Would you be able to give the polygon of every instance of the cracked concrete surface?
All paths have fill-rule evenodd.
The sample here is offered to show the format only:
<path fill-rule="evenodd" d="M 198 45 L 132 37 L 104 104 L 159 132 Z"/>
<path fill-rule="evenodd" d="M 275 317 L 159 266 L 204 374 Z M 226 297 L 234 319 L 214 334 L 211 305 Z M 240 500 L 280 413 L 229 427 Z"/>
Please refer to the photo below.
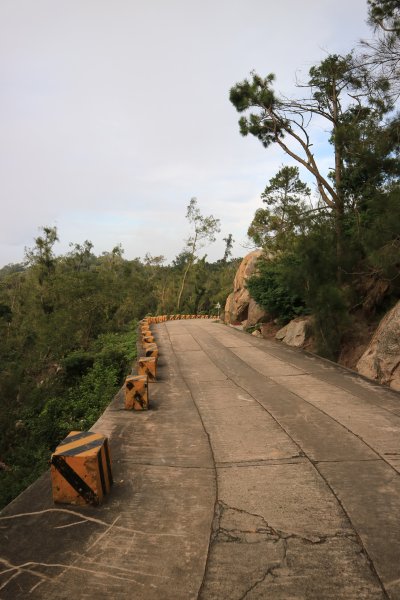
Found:
<path fill-rule="evenodd" d="M 229 598 L 240 600 L 244 598 L 275 598 L 279 599 L 296 598 L 385 598 L 378 582 L 374 581 L 361 547 L 354 532 L 341 531 L 331 534 L 303 536 L 273 528 L 262 516 L 233 508 L 221 502 L 218 506 L 214 525 L 208 574 L 200 598 L 205 599 Z M 320 578 L 322 568 L 326 577 Z"/>
<path fill-rule="evenodd" d="M 213 322 L 192 320 L 167 322 L 153 327 L 161 352 L 160 379 L 150 387 L 151 411 L 131 414 L 123 410 L 121 397 L 117 396 L 94 429 L 110 437 L 115 485 L 102 507 L 72 507 L 52 505 L 48 473 L 0 513 L 0 600 L 126 599 L 151 600 L 265 600 L 342 600 L 400 599 L 400 396 L 332 364 L 275 342 L 257 339 Z"/>
<path fill-rule="evenodd" d="M 179 349 L 176 355 L 210 438 L 217 470 L 217 502 L 206 572 L 200 594 L 201 600 L 278 599 L 357 599 L 399 598 L 400 553 L 398 456 L 400 438 L 399 395 L 380 388 L 332 364 L 273 342 L 255 339 L 220 325 L 194 322 L 185 328 L 201 348 L 188 354 Z M 227 378 L 210 381 L 194 368 L 196 357 L 205 354 Z M 170 323 L 165 327 L 175 335 L 180 324 Z"/>

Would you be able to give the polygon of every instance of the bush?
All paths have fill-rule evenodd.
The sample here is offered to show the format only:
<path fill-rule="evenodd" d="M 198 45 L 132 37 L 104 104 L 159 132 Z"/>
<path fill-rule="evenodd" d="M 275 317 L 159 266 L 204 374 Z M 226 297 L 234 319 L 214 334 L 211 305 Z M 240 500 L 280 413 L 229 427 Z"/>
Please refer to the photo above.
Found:
<path fill-rule="evenodd" d="M 273 260 L 260 260 L 258 264 L 258 273 L 249 278 L 247 286 L 251 295 L 257 303 L 267 311 L 271 317 L 277 319 L 279 323 L 283 325 L 297 316 L 308 312 L 306 306 L 305 299 L 297 290 L 293 290 L 291 283 L 294 275 L 297 270 L 299 261 L 294 255 L 286 255 Z"/>
<path fill-rule="evenodd" d="M 316 350 L 318 354 L 335 361 L 340 351 L 340 344 L 344 333 L 349 323 L 349 319 L 346 300 L 343 291 L 333 284 L 327 284 L 319 287 L 313 300 L 314 328 L 317 344 Z"/>
<path fill-rule="evenodd" d="M 83 376 L 87 371 L 87 370 L 93 366 L 94 360 L 93 355 L 86 352 L 82 350 L 76 350 L 67 355 L 61 362 L 63 370 L 64 370 L 66 379 L 68 380 Z"/>
<path fill-rule="evenodd" d="M 64 378 L 54 378 L 47 381 L 42 385 L 35 385 L 33 381 L 24 387 L 22 395 L 24 399 L 23 409 L 18 413 L 18 429 L 15 422 L 9 424 L 9 429 L 12 435 L 9 441 L 4 440 L 2 459 L 8 466 L 7 470 L 0 471 L 0 507 L 6 504 L 31 483 L 47 468 L 51 453 L 59 443 L 72 430 L 87 430 L 91 428 L 117 392 L 123 376 L 130 368 L 136 354 L 136 323 L 129 332 L 100 335 L 93 343 L 89 352 L 78 350 L 69 353 L 62 362 L 65 373 Z M 70 385 L 65 387 L 67 381 Z"/>

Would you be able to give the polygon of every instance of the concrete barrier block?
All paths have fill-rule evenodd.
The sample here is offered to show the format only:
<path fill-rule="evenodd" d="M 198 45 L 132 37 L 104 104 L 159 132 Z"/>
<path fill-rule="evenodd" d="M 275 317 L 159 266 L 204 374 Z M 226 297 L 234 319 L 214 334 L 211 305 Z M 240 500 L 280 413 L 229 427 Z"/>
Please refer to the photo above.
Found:
<path fill-rule="evenodd" d="M 147 410 L 149 402 L 148 391 L 148 380 L 146 375 L 139 375 L 135 376 L 128 376 L 125 381 L 125 409 L 130 410 Z"/>
<path fill-rule="evenodd" d="M 155 381 L 156 379 L 157 359 L 154 355 L 149 357 L 140 357 L 138 360 L 138 374 L 147 376 L 149 381 Z"/>
<path fill-rule="evenodd" d="M 146 334 L 142 336 L 142 339 L 144 343 L 154 343 L 155 339 L 153 335 L 150 334 Z"/>
<path fill-rule="evenodd" d="M 108 493 L 113 482 L 111 467 L 111 460 L 107 438 L 97 433 L 89 432 L 72 431 L 57 447 L 51 457 L 51 476 L 53 500 L 57 503 L 65 503 L 77 505 L 82 505 L 86 504 L 97 505 L 103 501 L 104 496 Z"/>
<path fill-rule="evenodd" d="M 145 343 L 147 344 L 143 344 L 145 357 L 155 357 L 157 361 L 158 360 L 159 352 L 158 347 L 156 343 Z"/>

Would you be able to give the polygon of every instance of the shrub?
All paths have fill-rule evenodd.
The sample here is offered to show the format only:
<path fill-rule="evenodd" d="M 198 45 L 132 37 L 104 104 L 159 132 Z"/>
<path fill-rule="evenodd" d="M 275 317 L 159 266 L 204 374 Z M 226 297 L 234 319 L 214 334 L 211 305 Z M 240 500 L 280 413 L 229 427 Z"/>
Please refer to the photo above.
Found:
<path fill-rule="evenodd" d="M 251 295 L 257 303 L 265 309 L 272 318 L 276 318 L 280 324 L 284 324 L 299 315 L 307 313 L 306 304 L 303 296 L 293 289 L 291 281 L 297 268 L 298 260 L 293 256 L 286 255 L 272 260 L 260 260 L 258 264 L 258 272 L 248 280 L 247 286 Z"/>

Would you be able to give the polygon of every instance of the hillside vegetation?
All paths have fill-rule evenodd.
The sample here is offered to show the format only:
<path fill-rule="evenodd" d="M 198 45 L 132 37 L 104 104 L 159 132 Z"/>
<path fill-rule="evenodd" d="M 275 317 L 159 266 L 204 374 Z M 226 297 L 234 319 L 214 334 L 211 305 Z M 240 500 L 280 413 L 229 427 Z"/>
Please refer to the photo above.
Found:
<path fill-rule="evenodd" d="M 228 260 L 228 256 L 211 265 L 204 257 L 198 259 L 186 249 L 170 266 L 164 266 L 162 257 L 148 256 L 144 259 L 124 260 L 122 248 L 116 247 L 110 252 L 95 257 L 90 242 L 72 245 L 69 254 L 56 257 L 53 250 L 58 236 L 55 228 L 45 227 L 32 248 L 27 250 L 25 265 L 9 265 L 0 271 L 0 506 L 5 505 L 47 468 L 51 451 L 73 429 L 86 430 L 95 422 L 117 391 L 125 375 L 130 372 L 136 351 L 136 321 L 147 314 L 174 313 L 180 297 L 180 313 L 213 312 L 217 302 L 223 302 L 230 289 L 237 262 Z"/>
<path fill-rule="evenodd" d="M 248 282 L 253 298 L 282 324 L 300 314 L 313 314 L 318 353 L 333 359 L 338 357 L 345 339 L 351 337 L 359 324 L 365 328 L 400 298 L 400 121 L 398 110 L 400 87 L 400 7 L 397 0 L 368 0 L 369 17 L 374 37 L 345 56 L 330 55 L 310 69 L 308 80 L 298 83 L 298 96 L 289 98 L 278 94 L 275 89 L 275 74 L 262 75 L 252 72 L 250 77 L 232 87 L 229 98 L 241 116 L 239 123 L 241 135 L 254 135 L 267 148 L 277 145 L 292 162 L 282 167 L 269 182 L 261 196 L 262 206 L 256 212 L 247 233 L 255 245 L 264 248 L 269 258 L 261 262 L 259 273 Z M 315 138 L 320 139 L 322 130 L 326 130 L 331 153 L 318 163 Z M 315 185 L 315 195 L 301 178 L 306 172 Z M 331 168 L 326 172 L 325 162 L 328 158 Z"/>

